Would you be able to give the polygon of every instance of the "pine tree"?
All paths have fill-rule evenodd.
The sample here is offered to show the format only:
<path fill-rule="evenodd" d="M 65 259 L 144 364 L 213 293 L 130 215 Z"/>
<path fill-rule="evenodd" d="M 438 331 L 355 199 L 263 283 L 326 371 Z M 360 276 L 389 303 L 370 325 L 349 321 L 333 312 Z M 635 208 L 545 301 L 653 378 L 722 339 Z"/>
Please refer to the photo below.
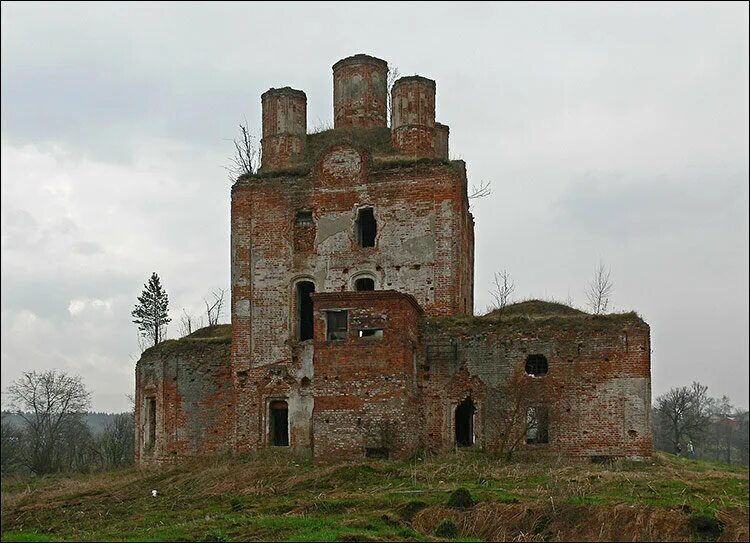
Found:
<path fill-rule="evenodd" d="M 167 310 L 168 306 L 168 296 L 165 290 L 162 289 L 158 275 L 154 271 L 151 277 L 147 284 L 144 284 L 144 289 L 142 293 L 138 298 L 138 302 L 131 314 L 134 318 L 133 322 L 138 325 L 139 330 L 143 336 L 148 338 L 154 346 L 162 341 L 164 329 L 171 320 L 168 316 Z"/>

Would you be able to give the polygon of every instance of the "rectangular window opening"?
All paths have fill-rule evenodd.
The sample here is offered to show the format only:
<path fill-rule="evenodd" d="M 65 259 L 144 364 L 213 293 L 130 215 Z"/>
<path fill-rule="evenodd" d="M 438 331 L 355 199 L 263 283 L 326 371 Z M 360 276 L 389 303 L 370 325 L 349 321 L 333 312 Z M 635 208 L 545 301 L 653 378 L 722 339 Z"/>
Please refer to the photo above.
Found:
<path fill-rule="evenodd" d="M 296 213 L 295 224 L 298 226 L 313 226 L 313 216 L 311 211 L 301 211 Z"/>
<path fill-rule="evenodd" d="M 359 329 L 359 338 L 370 338 L 379 339 L 383 337 L 383 329 Z"/>
<path fill-rule="evenodd" d="M 368 458 L 384 459 L 388 459 L 390 452 L 388 448 L 376 447 L 378 448 L 368 447 L 365 451 L 365 456 Z"/>
<path fill-rule="evenodd" d="M 526 442 L 529 444 L 543 444 L 549 442 L 549 419 L 547 407 L 529 407 L 527 411 L 526 432 Z"/>
<path fill-rule="evenodd" d="M 377 224 L 374 216 L 374 212 L 373 208 L 363 208 L 359 210 L 357 221 L 358 242 L 361 247 L 374 247 L 377 233 Z"/>
<path fill-rule="evenodd" d="M 344 340 L 347 338 L 348 326 L 348 311 L 327 311 L 327 340 Z"/>

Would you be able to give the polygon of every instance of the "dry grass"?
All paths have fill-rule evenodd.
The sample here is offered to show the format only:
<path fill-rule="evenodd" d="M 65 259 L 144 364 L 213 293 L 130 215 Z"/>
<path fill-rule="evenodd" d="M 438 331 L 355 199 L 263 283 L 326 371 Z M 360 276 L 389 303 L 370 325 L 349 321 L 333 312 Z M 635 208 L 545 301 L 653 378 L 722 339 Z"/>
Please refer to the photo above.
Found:
<path fill-rule="evenodd" d="M 635 463 L 623 461 L 604 466 L 558 459 L 509 463 L 485 454 L 468 452 L 429 457 L 409 462 L 371 461 L 320 467 L 290 455 L 264 454 L 198 460 L 165 467 L 29 481 L 3 480 L 2 504 L 3 540 L 39 539 L 88 540 L 134 539 L 167 540 L 233 539 L 238 540 L 411 540 L 430 539 L 437 525 L 446 518 L 456 523 L 460 538 L 513 541 L 600 540 L 624 541 L 647 540 L 695 541 L 690 521 L 696 517 L 718 520 L 724 525 L 722 540 L 748 540 L 748 471 L 658 454 L 651 462 Z M 466 510 L 447 508 L 450 493 L 460 487 L 466 487 L 478 504 Z M 150 496 L 152 488 L 159 492 L 156 500 Z"/>

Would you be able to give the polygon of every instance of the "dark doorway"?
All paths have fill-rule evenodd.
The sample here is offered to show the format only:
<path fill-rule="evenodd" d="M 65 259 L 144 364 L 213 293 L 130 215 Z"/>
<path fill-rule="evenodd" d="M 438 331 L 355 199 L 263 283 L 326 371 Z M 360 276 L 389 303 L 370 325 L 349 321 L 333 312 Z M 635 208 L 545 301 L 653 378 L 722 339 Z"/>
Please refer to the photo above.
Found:
<path fill-rule="evenodd" d="M 310 295 L 315 292 L 315 287 L 313 283 L 308 281 L 302 281 L 297 283 L 296 290 L 298 317 L 298 337 L 300 341 L 308 340 L 313 338 L 313 325 L 314 321 L 313 316 L 313 306 L 312 299 Z"/>
<path fill-rule="evenodd" d="M 288 419 L 288 405 L 286 401 L 272 401 L 269 406 L 270 416 L 270 428 L 271 444 L 274 446 L 289 446 Z"/>
<path fill-rule="evenodd" d="M 366 277 L 356 279 L 355 284 L 355 291 L 371 291 L 375 290 L 375 283 L 373 279 Z"/>
<path fill-rule="evenodd" d="M 473 402 L 469 396 L 457 406 L 455 414 L 455 428 L 456 444 L 461 447 L 472 446 L 474 443 L 474 419 L 475 407 Z"/>
<path fill-rule="evenodd" d="M 371 208 L 363 208 L 359 210 L 357 221 L 358 237 L 358 242 L 361 247 L 374 247 L 377 230 L 377 226 L 374 214 L 374 210 Z"/>

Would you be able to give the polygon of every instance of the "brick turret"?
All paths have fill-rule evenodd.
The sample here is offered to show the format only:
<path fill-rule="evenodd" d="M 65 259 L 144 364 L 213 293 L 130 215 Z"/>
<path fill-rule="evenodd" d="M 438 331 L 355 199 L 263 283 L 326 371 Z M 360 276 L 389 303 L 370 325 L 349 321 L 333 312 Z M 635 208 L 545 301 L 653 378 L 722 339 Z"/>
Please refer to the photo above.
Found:
<path fill-rule="evenodd" d="M 363 54 L 358 54 L 338 61 L 333 66 L 334 100 L 334 128 L 356 128 L 387 127 L 386 111 L 387 107 L 387 82 L 388 66 L 386 62 L 380 59 Z"/>
<path fill-rule="evenodd" d="M 435 81 L 419 76 L 411 76 L 398 79 L 395 83 L 392 90 L 392 103 L 391 122 L 393 143 L 401 152 L 419 158 L 436 156 L 435 145 Z"/>
<path fill-rule="evenodd" d="M 300 157 L 304 151 L 306 139 L 306 112 L 307 100 L 304 92 L 287 87 L 282 88 L 272 88 L 261 95 L 262 107 L 262 169 L 271 170 L 283 168 Z"/>

